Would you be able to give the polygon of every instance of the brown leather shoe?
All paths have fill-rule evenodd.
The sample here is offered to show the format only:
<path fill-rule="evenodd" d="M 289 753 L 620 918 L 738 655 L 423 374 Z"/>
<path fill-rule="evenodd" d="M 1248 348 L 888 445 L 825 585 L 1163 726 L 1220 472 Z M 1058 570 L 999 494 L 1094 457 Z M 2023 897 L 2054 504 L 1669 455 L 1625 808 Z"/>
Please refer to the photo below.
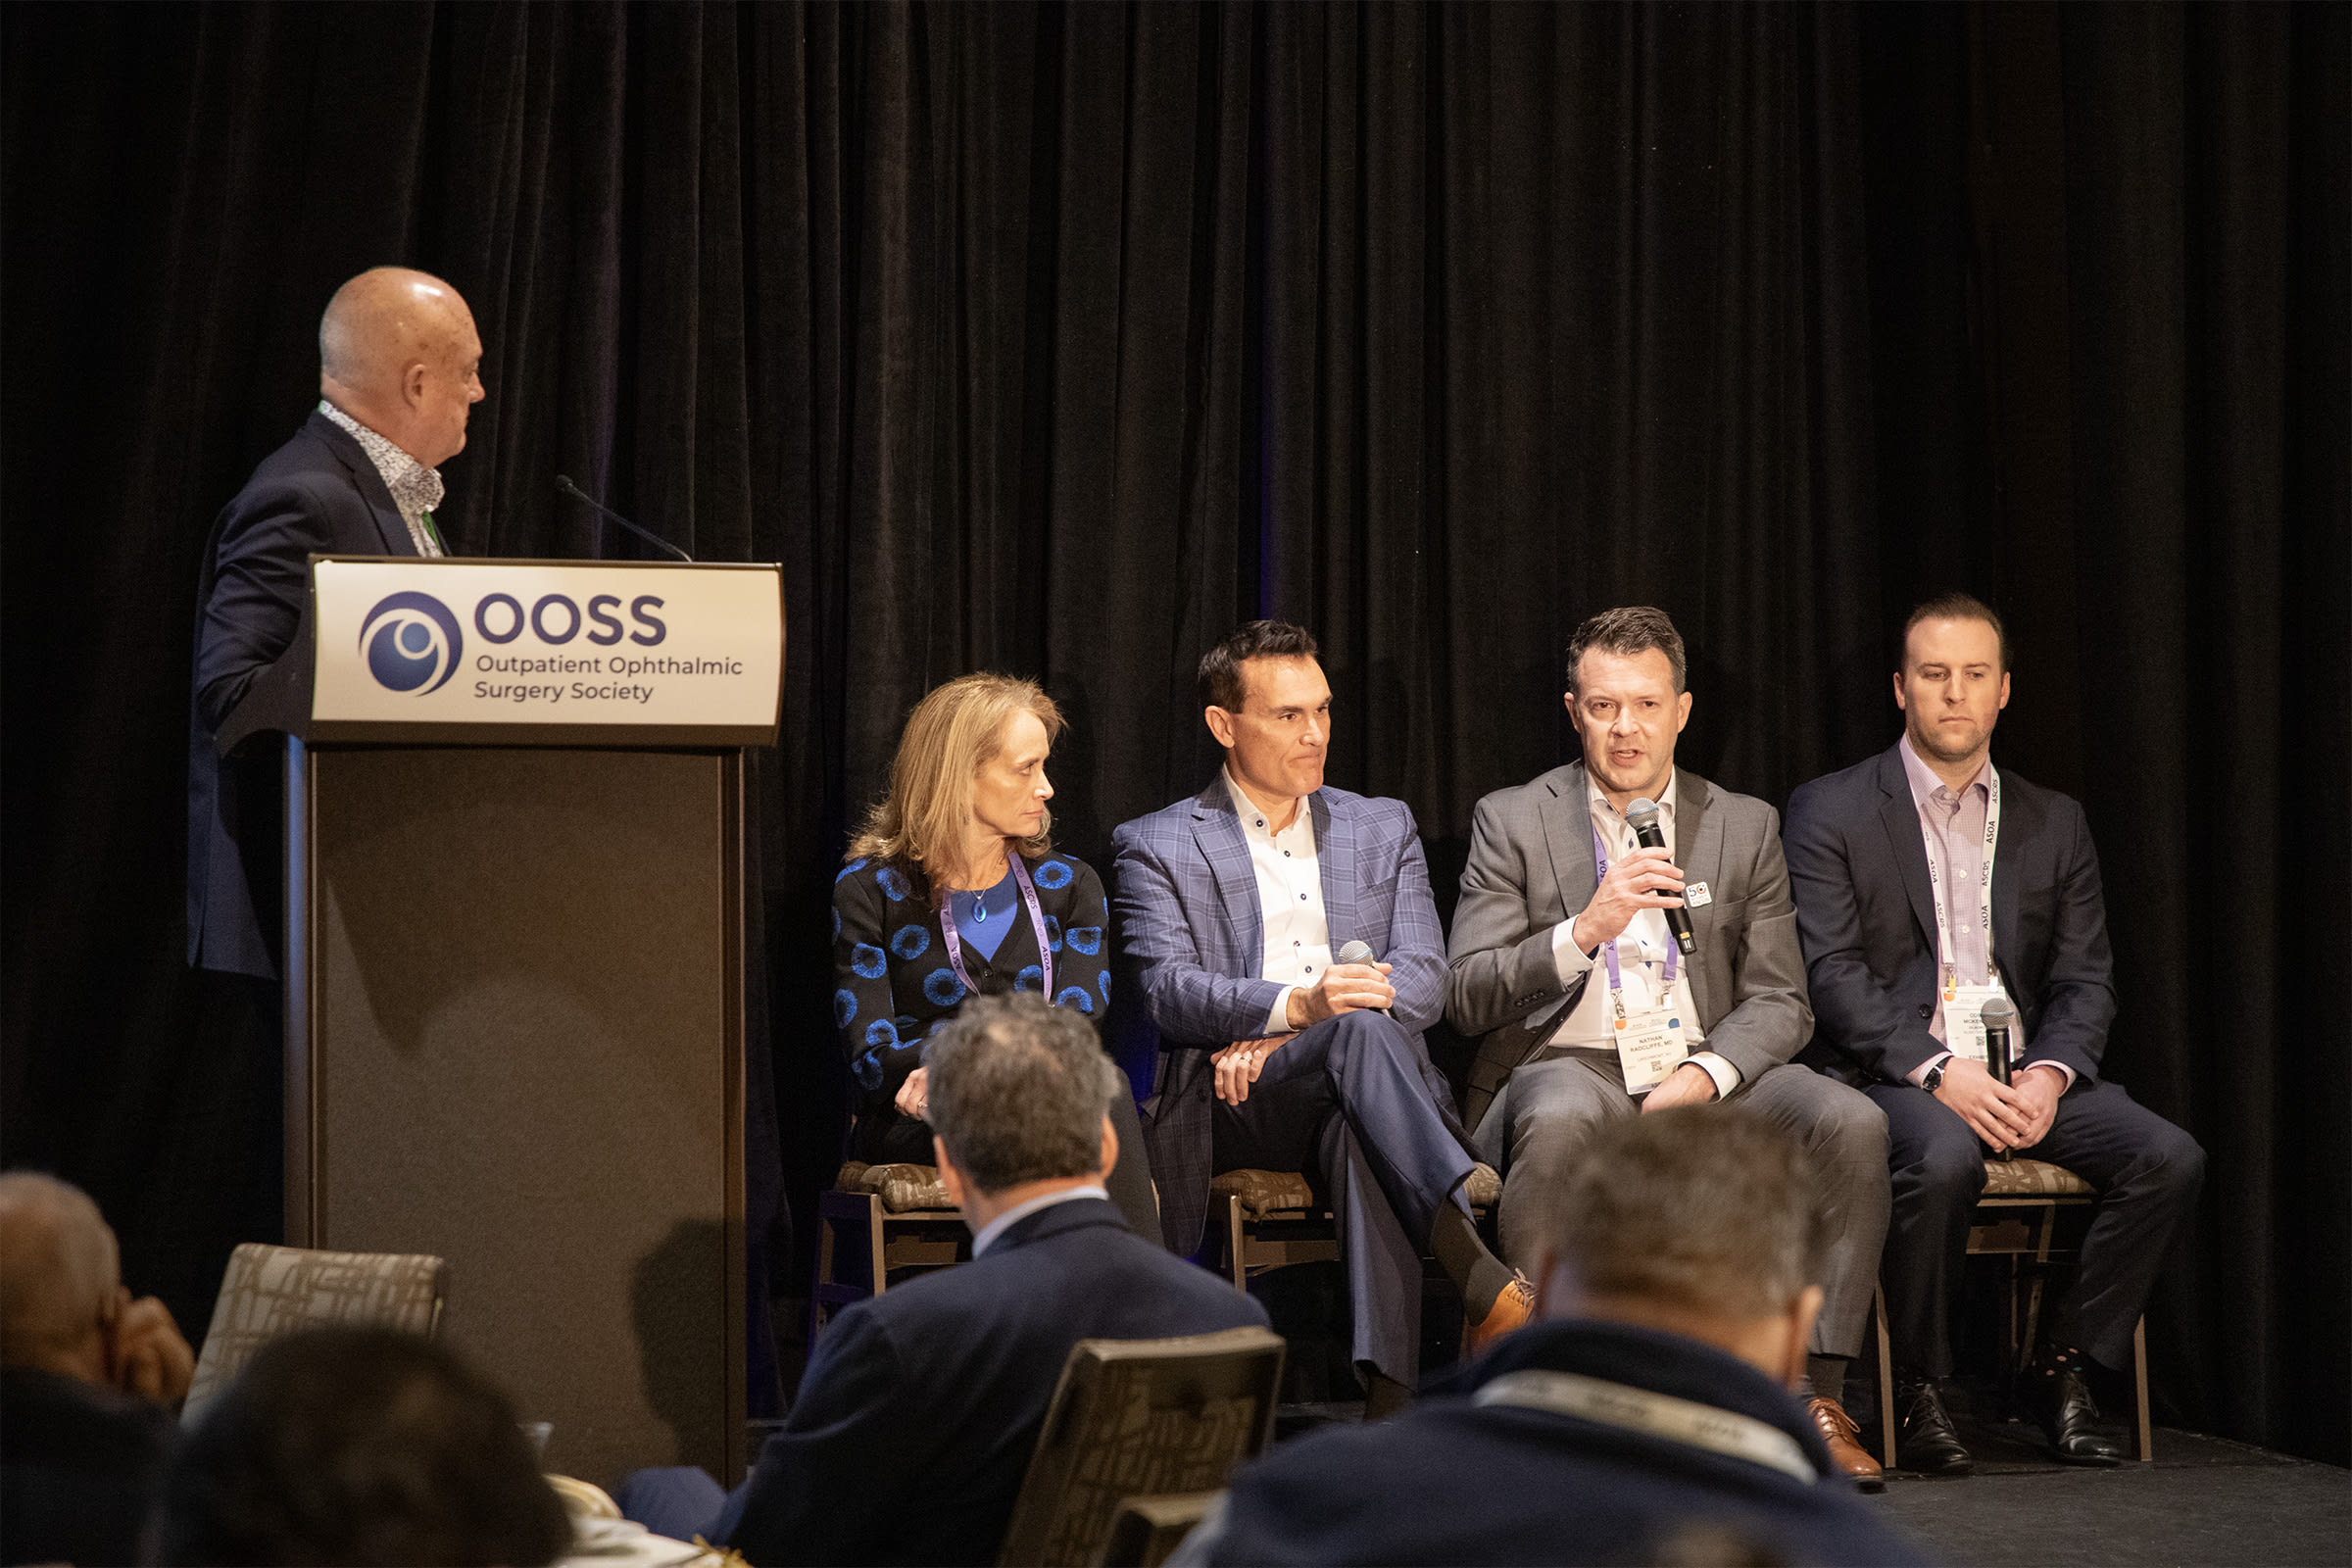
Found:
<path fill-rule="evenodd" d="M 1524 1274 L 1515 1273 L 1513 1281 L 1499 1293 L 1488 1313 L 1478 1321 L 1465 1327 L 1463 1351 L 1465 1358 L 1475 1355 L 1498 1339 L 1524 1326 L 1530 1318 L 1535 1298 L 1534 1287 Z"/>
<path fill-rule="evenodd" d="M 1816 1396 L 1807 1399 L 1807 1412 L 1828 1447 L 1833 1473 L 1855 1481 L 1863 1492 L 1882 1492 L 1885 1482 L 1883 1467 L 1860 1444 L 1857 1424 L 1837 1399 Z"/>

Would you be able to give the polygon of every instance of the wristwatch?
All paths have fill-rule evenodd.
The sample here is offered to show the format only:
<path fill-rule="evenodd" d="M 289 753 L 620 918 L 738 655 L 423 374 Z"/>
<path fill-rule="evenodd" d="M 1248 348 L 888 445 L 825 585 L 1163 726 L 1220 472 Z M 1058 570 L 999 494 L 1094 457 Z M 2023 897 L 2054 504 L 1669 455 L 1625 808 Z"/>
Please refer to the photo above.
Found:
<path fill-rule="evenodd" d="M 1939 1060 L 1926 1070 L 1920 1081 L 1920 1088 L 1931 1094 L 1937 1092 L 1945 1075 L 1944 1061 Z"/>

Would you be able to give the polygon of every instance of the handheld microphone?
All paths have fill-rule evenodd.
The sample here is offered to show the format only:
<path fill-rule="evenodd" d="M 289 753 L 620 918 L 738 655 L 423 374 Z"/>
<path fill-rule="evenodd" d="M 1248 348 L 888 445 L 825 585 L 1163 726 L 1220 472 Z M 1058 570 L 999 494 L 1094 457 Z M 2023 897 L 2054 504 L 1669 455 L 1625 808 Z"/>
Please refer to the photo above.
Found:
<path fill-rule="evenodd" d="M 1985 1001 L 1979 1011 L 1985 1032 L 1989 1072 L 1998 1082 L 2006 1086 L 2012 1082 L 2012 1030 L 2016 1016 L 2013 1004 L 2004 997 L 1996 994 Z M 2005 1147 L 1995 1152 L 1999 1160 L 2013 1159 L 2014 1151 Z"/>
<path fill-rule="evenodd" d="M 1367 964 L 1377 962 L 1376 956 L 1370 948 L 1359 939 L 1352 939 L 1344 945 L 1335 956 L 1340 962 L 1354 964 Z M 1385 1016 L 1392 1016 L 1391 1009 L 1384 1007 L 1369 1010 L 1377 1011 Z"/>
<path fill-rule="evenodd" d="M 1665 848 L 1658 817 L 1659 807 L 1644 796 L 1631 801 L 1624 817 L 1635 832 L 1639 843 L 1645 848 Z M 1683 955 L 1688 956 L 1695 955 L 1695 942 L 1687 907 L 1675 904 L 1662 911 Z"/>
<path fill-rule="evenodd" d="M 559 492 L 585 504 L 629 531 L 650 542 L 682 562 L 693 564 L 693 558 L 667 541 L 623 516 L 580 490 L 567 475 L 558 474 L 554 479 Z"/>

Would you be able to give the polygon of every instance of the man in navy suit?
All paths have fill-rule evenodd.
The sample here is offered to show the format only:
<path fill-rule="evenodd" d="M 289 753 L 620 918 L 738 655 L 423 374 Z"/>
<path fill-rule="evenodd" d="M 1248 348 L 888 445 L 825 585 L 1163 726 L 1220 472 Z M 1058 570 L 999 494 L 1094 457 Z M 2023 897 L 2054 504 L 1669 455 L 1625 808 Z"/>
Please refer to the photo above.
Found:
<path fill-rule="evenodd" d="M 1821 1433 L 1790 1393 L 1804 1371 L 1826 1232 L 1810 1159 L 1795 1138 L 1736 1103 L 1609 1120 L 1592 1135 L 1548 1213 L 1539 1321 L 1453 1374 L 1397 1420 L 1379 1426 L 1334 1426 L 1283 1445 L 1244 1469 L 1170 1564 L 1730 1562 L 1901 1564 L 1921 1561 L 1916 1548 L 1879 1520 L 1833 1469 Z M 1674 1215 L 1674 1248 L 1658 1247 L 1659 1215 Z"/>
<path fill-rule="evenodd" d="M 971 1263 L 923 1276 L 853 1305 L 819 1339 L 786 1426 L 768 1441 L 751 1478 L 722 1505 L 715 1484 L 694 1472 L 708 1513 L 684 1516 L 641 1507 L 648 1484 L 635 1478 L 621 1491 L 624 1513 L 676 1535 L 700 1532 L 759 1564 L 969 1563 L 994 1561 L 1070 1348 L 1081 1339 L 1157 1339 L 1267 1324 L 1255 1300 L 1132 1233 L 1102 1185 L 1117 1154 L 1117 1138 L 1102 1107 L 1119 1084 L 1092 1027 L 1081 1015 L 1021 993 L 971 1001 L 926 1047 L 928 1111 L 939 1172 L 974 1234 Z M 674 1487 L 677 1472 L 652 1473 Z"/>
<path fill-rule="evenodd" d="M 1459 1189 L 1477 1163 L 1420 1036 L 1444 1012 L 1446 951 L 1411 812 L 1400 801 L 1359 797 L 1323 784 L 1332 699 L 1310 636 L 1299 627 L 1268 619 L 1240 628 L 1205 656 L 1200 675 L 1207 724 L 1228 756 L 1224 769 L 1199 794 L 1116 829 L 1116 910 L 1162 1048 L 1145 1121 L 1169 1247 L 1188 1255 L 1200 1245 L 1212 1174 L 1243 1167 L 1306 1172 L 1337 1217 L 1353 1308 L 1353 1355 L 1374 1416 L 1402 1404 L 1418 1375 L 1422 1248 L 1429 1247 L 1465 1297 L 1472 1348 L 1525 1321 L 1534 1293 L 1481 1243 Z M 1375 961 L 1344 961 L 1350 941 L 1365 944 Z"/>
<path fill-rule="evenodd" d="M 1941 1408 L 1936 1382 L 1951 1370 L 1946 1310 L 1989 1151 L 2021 1151 L 2078 1173 L 2100 1193 L 2076 1278 L 2049 1314 L 2026 1392 L 2060 1459 L 2087 1465 L 2116 1464 L 2123 1449 L 2098 1428 L 2084 1358 L 2113 1370 L 2129 1365 L 2136 1321 L 2170 1241 L 2197 1199 L 2204 1154 L 2190 1136 L 2137 1103 L 2100 1069 L 2115 1004 L 2098 862 L 2081 805 L 1989 762 L 1989 738 L 2010 694 L 2008 648 L 1997 615 L 1980 601 L 1956 593 L 1925 603 L 1908 617 L 1894 687 L 1906 733 L 1888 752 L 1800 787 L 1789 800 L 1784 836 L 1817 1028 L 1801 1058 L 1859 1086 L 1887 1115 L 1892 1204 L 1882 1268 L 1896 1362 L 1899 1453 L 1906 1468 L 1964 1475 L 1972 1462 Z M 1997 993 L 2018 1015 L 2009 1082 L 1990 1072 L 1980 1007 Z"/>
<path fill-rule="evenodd" d="M 267 754 L 226 763 L 216 755 L 215 736 L 254 679 L 291 647 L 300 619 L 311 554 L 435 556 L 445 553 L 431 514 L 443 495 L 438 466 L 463 451 L 469 409 L 485 395 L 479 378 L 480 341 L 467 306 L 447 283 L 420 271 L 383 267 L 353 277 L 334 294 L 319 324 L 321 402 L 290 440 L 265 460 L 217 520 L 199 586 L 190 746 L 187 929 L 191 965 L 270 980 L 277 978 L 279 868 L 277 758 Z"/>

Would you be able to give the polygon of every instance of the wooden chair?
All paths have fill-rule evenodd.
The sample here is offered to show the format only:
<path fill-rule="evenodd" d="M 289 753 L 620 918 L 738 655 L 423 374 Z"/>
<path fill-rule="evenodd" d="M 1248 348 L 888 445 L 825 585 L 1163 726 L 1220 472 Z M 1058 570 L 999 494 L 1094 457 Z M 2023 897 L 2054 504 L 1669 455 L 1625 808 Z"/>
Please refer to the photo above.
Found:
<path fill-rule="evenodd" d="M 811 1344 L 841 1307 L 887 1290 L 892 1272 L 946 1267 L 969 1258 L 970 1236 L 958 1208 L 950 1202 L 935 1166 L 906 1164 L 870 1165 L 853 1161 L 842 1166 L 832 1190 L 818 1194 L 818 1257 L 810 1306 Z"/>
<path fill-rule="evenodd" d="M 2019 1158 L 1986 1160 L 1987 1178 L 1964 1250 L 1970 1255 L 2007 1256 L 2011 1276 L 2004 1308 L 2003 1383 L 2006 1390 L 2031 1356 L 2036 1341 L 2043 1284 L 2053 1262 L 2067 1250 L 2054 1247 L 2059 1209 L 2094 1204 L 2098 1196 L 2089 1183 L 2066 1168 L 2046 1161 Z M 1882 1284 L 1873 1299 L 1878 1353 L 1883 1462 L 1890 1470 L 1897 1462 L 1891 1345 Z M 2153 1453 L 2143 1314 L 2133 1332 L 2133 1366 L 2138 1459 L 2152 1462 Z"/>
<path fill-rule="evenodd" d="M 346 1252 L 243 1243 L 232 1252 L 195 1368 L 180 1421 L 192 1429 L 204 1409 L 267 1343 L 301 1330 L 338 1324 L 382 1326 L 429 1337 L 437 1333 L 445 1305 L 446 1263 L 434 1255 Z"/>
<path fill-rule="evenodd" d="M 1237 1464 L 1262 1451 L 1271 1435 L 1285 1350 L 1283 1338 L 1263 1328 L 1246 1327 L 1212 1334 L 1148 1341 L 1083 1340 L 1073 1346 L 1053 1398 L 997 1559 L 1001 1564 L 1088 1566 L 1102 1560 L 1120 1511 L 1150 1500 L 1217 1491 Z"/>
<path fill-rule="evenodd" d="M 1221 1236 L 1219 1256 L 1237 1290 L 1246 1292 L 1249 1279 L 1272 1269 L 1307 1262 L 1336 1260 L 1340 1254 L 1335 1223 L 1329 1211 L 1317 1200 L 1304 1174 L 1245 1168 L 1223 1173 L 1212 1179 L 1209 1213 Z M 1476 1215 L 1489 1213 L 1499 1198 L 1501 1179 L 1484 1162 L 1476 1164 L 1463 1189 Z"/>

